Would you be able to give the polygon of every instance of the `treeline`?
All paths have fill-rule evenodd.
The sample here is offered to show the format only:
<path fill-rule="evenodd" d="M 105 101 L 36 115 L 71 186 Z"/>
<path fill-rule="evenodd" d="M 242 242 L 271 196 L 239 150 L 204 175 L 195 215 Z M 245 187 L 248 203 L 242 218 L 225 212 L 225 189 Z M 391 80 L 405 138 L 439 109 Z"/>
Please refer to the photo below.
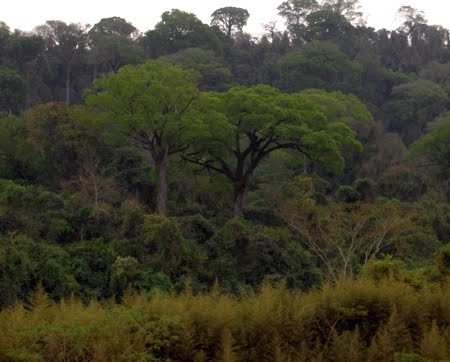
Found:
<path fill-rule="evenodd" d="M 290 1 L 282 3 L 277 10 L 286 20 L 288 31 L 280 33 L 274 24 L 266 25 L 267 35 L 257 40 L 243 31 L 249 14 L 245 9 L 226 7 L 213 12 L 211 26 L 202 23 L 195 16 L 175 9 L 165 13 L 154 29 L 142 34 L 123 18 L 107 18 L 90 28 L 51 20 L 30 34 L 10 30 L 3 24 L 0 30 L 0 107 L 4 117 L 0 121 L 0 309 L 29 300 L 39 282 L 53 301 L 75 296 L 85 302 L 122 297 L 128 287 L 147 294 L 155 290 L 180 291 L 188 285 L 196 292 L 209 290 L 217 281 L 224 291 L 237 294 L 241 288 L 256 288 L 266 279 L 305 291 L 344 277 L 351 278 L 376 261 L 382 270 L 401 269 L 409 285 L 421 291 L 444 282 L 448 274 L 450 231 L 450 179 L 449 51 L 448 30 L 429 25 L 421 12 L 407 6 L 400 9 L 405 22 L 397 31 L 375 30 L 362 24 L 356 1 Z"/>

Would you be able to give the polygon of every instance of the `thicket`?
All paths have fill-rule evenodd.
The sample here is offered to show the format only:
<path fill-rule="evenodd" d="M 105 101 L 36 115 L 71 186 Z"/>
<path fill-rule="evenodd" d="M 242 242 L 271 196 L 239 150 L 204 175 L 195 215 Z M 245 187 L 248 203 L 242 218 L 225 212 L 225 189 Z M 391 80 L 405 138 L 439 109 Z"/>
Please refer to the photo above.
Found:
<path fill-rule="evenodd" d="M 447 284 L 419 290 L 393 278 L 386 278 L 378 282 L 369 270 L 360 280 L 343 280 L 336 284 L 328 284 L 307 294 L 288 289 L 284 284 L 272 285 L 265 282 L 257 292 L 245 291 L 235 297 L 222 293 L 217 286 L 209 293 L 195 295 L 188 289 L 178 294 L 163 294 L 156 292 L 149 296 L 139 295 L 129 289 L 118 304 L 111 300 L 101 304 L 93 300 L 86 305 L 73 298 L 54 303 L 40 288 L 26 304 L 18 303 L 0 312 L 0 359 L 13 361 L 110 360 L 124 361 L 131 360 L 235 361 L 239 360 L 254 361 L 428 361 L 447 360 L 450 355 L 450 309 L 448 301 L 450 296 Z"/>

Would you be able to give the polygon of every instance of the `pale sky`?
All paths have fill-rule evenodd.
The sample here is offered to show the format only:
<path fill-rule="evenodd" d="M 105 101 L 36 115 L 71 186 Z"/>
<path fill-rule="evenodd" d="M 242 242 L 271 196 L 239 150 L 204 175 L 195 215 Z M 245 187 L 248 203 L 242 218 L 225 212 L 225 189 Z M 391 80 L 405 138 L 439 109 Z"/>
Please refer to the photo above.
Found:
<path fill-rule="evenodd" d="M 233 6 L 246 8 L 250 14 L 248 25 L 244 30 L 254 35 L 260 35 L 263 31 L 261 25 L 270 21 L 276 21 L 280 30 L 284 28 L 283 19 L 277 17 L 277 7 L 285 0 L 188 0 L 167 0 L 163 1 L 145 0 L 56 0 L 0 0 L 3 4 L 0 20 L 5 22 L 11 29 L 30 31 L 36 26 L 42 24 L 47 20 L 62 20 L 66 22 L 79 22 L 85 24 L 95 24 L 103 17 L 120 16 L 130 22 L 141 31 L 151 30 L 160 19 L 160 15 L 165 11 L 175 8 L 196 14 L 199 19 L 209 24 L 211 13 L 216 9 L 227 6 Z M 450 0 L 359 0 L 369 25 L 378 28 L 395 29 L 399 24 L 396 14 L 397 10 L 403 5 L 409 5 L 425 12 L 430 25 L 438 24 L 450 29 Z"/>

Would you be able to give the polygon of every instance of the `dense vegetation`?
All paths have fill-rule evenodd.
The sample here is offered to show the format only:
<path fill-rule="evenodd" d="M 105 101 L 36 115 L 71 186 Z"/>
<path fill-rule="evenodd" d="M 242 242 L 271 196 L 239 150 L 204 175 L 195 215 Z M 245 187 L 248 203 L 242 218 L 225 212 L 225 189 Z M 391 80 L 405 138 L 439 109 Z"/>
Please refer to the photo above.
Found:
<path fill-rule="evenodd" d="M 104 18 L 92 27 L 52 20 L 35 28 L 32 34 L 10 29 L 0 21 L 0 360 L 104 360 L 106 352 L 118 360 L 228 360 L 313 360 L 418 360 L 450 358 L 448 283 L 450 272 L 450 32 L 441 26 L 429 25 L 423 13 L 406 5 L 398 11 L 404 22 L 398 30 L 375 30 L 364 23 L 356 0 L 288 0 L 279 5 L 278 12 L 286 21 L 286 31 L 280 32 L 274 22 L 263 26 L 267 34 L 257 39 L 244 32 L 249 14 L 244 8 L 228 7 L 215 10 L 209 27 L 192 14 L 175 9 L 164 13 L 155 28 L 143 34 L 121 17 Z"/>
<path fill-rule="evenodd" d="M 32 308 L 20 304 L 0 313 L 0 359 L 5 360 L 36 361 L 45 360 L 136 361 L 343 361 L 415 361 L 420 362 L 449 360 L 450 323 L 449 291 L 441 289 L 430 291 L 415 291 L 400 281 L 378 283 L 367 279 L 358 281 L 323 286 L 323 290 L 306 295 L 290 291 L 283 286 L 263 285 L 258 294 L 247 292 L 238 298 L 223 294 L 217 288 L 208 294 L 194 295 L 189 290 L 177 295 L 153 294 L 151 300 L 128 291 L 120 304 L 110 303 L 104 306 L 94 302 L 86 306 L 73 299 L 55 305 L 39 290 L 30 301 Z"/>

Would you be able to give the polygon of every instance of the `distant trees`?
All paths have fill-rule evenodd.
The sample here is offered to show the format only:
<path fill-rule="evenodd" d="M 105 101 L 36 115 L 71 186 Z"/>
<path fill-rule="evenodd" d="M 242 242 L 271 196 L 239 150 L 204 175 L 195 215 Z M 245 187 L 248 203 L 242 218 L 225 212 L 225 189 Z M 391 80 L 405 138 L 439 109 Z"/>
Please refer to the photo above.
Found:
<path fill-rule="evenodd" d="M 129 64 L 137 64 L 143 62 L 143 53 L 134 39 L 137 37 L 138 31 L 132 24 L 121 18 L 117 17 L 103 19 L 92 27 L 88 32 L 91 49 L 88 56 L 88 62 L 94 65 L 94 78 L 98 72 L 117 71 L 121 66 Z"/>
<path fill-rule="evenodd" d="M 341 15 L 350 22 L 363 23 L 362 18 L 363 14 L 361 11 L 361 7 L 358 0 L 324 0 L 321 7 L 325 10 L 330 10 L 333 12 Z"/>
<path fill-rule="evenodd" d="M 87 32 L 87 26 L 73 23 L 67 24 L 61 21 L 53 21 L 48 21 L 43 25 L 38 26 L 35 30 L 35 33 L 42 37 L 45 42 L 47 52 L 53 56 L 58 61 L 64 75 L 65 93 L 65 100 L 68 105 L 71 101 L 71 89 L 72 73 L 74 68 L 80 60 L 80 58 L 84 55 L 88 41 Z"/>
<path fill-rule="evenodd" d="M 405 144 L 410 144 L 418 138 L 425 132 L 428 123 L 432 121 L 445 110 L 449 100 L 447 93 L 437 84 L 426 80 L 419 79 L 415 81 L 402 84 L 393 88 L 391 101 L 385 104 L 384 110 L 387 114 L 387 121 L 388 129 L 396 132 L 400 134 Z"/>
<path fill-rule="evenodd" d="M 278 61 L 278 65 L 280 73 L 280 88 L 287 91 L 297 91 L 309 88 L 319 88 L 329 90 L 337 90 L 350 91 L 353 87 L 358 86 L 360 80 L 361 66 L 358 62 L 350 60 L 336 45 L 326 42 L 315 42 L 306 45 L 303 49 L 291 52 L 284 56 Z"/>
<path fill-rule="evenodd" d="M 20 75 L 13 70 L 3 66 L 0 66 L 0 113 L 6 114 L 10 114 L 17 113 L 21 110 L 25 103 L 26 97 L 26 85 L 24 81 Z"/>
<path fill-rule="evenodd" d="M 171 9 L 173 10 L 164 12 L 161 16 L 161 21 L 156 24 L 154 30 L 147 31 L 140 41 L 141 44 L 147 52 L 149 57 L 155 58 L 189 48 L 196 47 L 202 47 L 220 53 L 221 49 L 221 45 L 219 39 L 215 33 L 210 27 L 199 20 L 196 15 L 176 9 Z"/>

